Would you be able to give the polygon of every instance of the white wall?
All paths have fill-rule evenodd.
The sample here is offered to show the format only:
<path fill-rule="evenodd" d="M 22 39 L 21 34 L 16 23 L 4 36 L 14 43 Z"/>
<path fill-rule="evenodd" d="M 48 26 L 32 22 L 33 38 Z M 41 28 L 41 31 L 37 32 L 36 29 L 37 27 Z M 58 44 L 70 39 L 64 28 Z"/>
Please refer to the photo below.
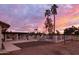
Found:
<path fill-rule="evenodd" d="M 0 48 L 1 50 L 2 40 L 3 37 L 2 32 L 2 27 L 0 25 Z"/>

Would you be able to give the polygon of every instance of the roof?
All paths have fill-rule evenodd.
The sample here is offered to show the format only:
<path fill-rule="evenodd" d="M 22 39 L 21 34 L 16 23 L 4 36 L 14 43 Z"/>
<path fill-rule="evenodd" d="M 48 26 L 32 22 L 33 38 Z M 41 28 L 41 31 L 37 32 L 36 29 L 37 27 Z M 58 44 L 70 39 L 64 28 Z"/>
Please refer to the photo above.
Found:
<path fill-rule="evenodd" d="M 0 26 L 1 24 L 2 28 L 9 28 L 10 26 L 10 25 L 4 22 L 0 21 Z"/>
<path fill-rule="evenodd" d="M 11 34 L 27 34 L 29 33 L 23 32 L 6 32 L 4 33 Z"/>

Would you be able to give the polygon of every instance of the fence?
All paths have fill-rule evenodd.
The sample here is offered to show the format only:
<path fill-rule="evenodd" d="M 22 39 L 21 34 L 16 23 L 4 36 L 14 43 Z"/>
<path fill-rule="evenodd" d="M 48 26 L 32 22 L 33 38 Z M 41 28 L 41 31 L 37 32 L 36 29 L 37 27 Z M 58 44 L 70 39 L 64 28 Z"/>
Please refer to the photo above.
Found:
<path fill-rule="evenodd" d="M 5 34 L 5 39 L 8 40 L 8 39 L 15 40 L 35 40 L 33 39 L 40 41 L 47 41 L 60 42 L 68 40 L 79 40 L 79 35 L 49 35 L 51 36 L 47 35 L 28 35 L 27 37 L 27 34 Z"/>

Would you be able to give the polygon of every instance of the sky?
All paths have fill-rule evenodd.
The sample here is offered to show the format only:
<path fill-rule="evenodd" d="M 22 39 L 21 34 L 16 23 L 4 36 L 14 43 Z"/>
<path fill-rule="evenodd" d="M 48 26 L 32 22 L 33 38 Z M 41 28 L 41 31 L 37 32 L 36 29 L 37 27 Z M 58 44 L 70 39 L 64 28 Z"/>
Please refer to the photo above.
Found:
<path fill-rule="evenodd" d="M 52 5 L 53 4 L 0 4 L 0 21 L 2 21 L 6 23 L 10 24 L 10 29 L 9 27 L 8 31 L 24 31 L 29 32 L 27 31 L 32 32 L 33 32 L 35 28 L 38 28 L 38 31 L 41 32 L 46 32 L 46 30 L 44 25 L 45 19 L 46 21 L 44 14 L 46 9 L 50 9 Z M 74 25 L 77 26 L 79 25 L 79 4 L 57 4 L 58 8 L 57 8 L 56 23 L 56 30 L 62 31 L 66 28 Z M 53 15 L 51 17 L 52 19 L 52 23 L 53 21 Z"/>

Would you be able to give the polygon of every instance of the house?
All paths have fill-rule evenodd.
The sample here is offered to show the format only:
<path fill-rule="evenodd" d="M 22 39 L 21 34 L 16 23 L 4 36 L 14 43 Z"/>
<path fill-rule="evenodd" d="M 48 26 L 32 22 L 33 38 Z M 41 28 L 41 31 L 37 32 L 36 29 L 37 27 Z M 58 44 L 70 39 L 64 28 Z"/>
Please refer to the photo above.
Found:
<path fill-rule="evenodd" d="M 27 38 L 29 34 L 30 33 L 22 32 L 5 32 L 4 35 L 5 33 L 5 38 L 6 40 L 4 41 L 16 40 L 20 40 L 27 39 Z"/>
<path fill-rule="evenodd" d="M 10 25 L 5 23 L 1 21 L 0 22 L 0 49 L 2 49 L 3 40 L 4 42 L 5 40 L 5 34 L 2 32 L 6 32 L 6 31 L 10 26 Z"/>

